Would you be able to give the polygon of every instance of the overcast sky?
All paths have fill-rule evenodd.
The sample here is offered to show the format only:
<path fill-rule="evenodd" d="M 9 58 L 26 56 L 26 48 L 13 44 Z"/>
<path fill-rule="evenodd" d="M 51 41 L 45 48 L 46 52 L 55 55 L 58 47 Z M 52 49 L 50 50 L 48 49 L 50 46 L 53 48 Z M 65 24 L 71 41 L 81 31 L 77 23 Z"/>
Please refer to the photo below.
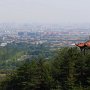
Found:
<path fill-rule="evenodd" d="M 90 0 L 0 0 L 0 22 L 28 22 L 32 23 L 30 22 L 48 23 L 90 23 Z"/>

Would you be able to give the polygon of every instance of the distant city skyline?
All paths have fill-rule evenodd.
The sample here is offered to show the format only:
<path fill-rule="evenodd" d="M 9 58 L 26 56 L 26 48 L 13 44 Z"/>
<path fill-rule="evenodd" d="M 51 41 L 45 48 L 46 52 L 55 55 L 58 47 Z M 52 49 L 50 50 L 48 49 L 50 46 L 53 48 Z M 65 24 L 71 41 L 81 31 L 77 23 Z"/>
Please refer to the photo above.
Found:
<path fill-rule="evenodd" d="M 34 23 L 32 22 L 37 23 L 90 23 L 90 0 L 0 0 L 0 24 L 1 22 L 5 22 L 9 23 L 7 22 L 11 23 L 9 22 L 22 23 L 26 22 L 29 23 Z"/>

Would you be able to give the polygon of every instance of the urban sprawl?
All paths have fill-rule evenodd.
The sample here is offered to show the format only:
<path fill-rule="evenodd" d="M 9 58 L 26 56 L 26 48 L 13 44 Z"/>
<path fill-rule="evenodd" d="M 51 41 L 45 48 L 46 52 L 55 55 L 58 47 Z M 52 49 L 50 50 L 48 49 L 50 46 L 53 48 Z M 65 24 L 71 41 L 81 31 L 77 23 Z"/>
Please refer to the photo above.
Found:
<path fill-rule="evenodd" d="M 80 25 L 82 26 L 78 25 L 62 25 L 46 24 L 41 24 L 43 25 L 39 24 L 12 24 L 2 23 L 4 24 L 0 24 L 0 46 L 3 47 L 10 43 L 18 43 L 22 42 L 36 45 L 41 44 L 45 44 L 50 46 L 51 47 L 58 47 L 69 46 L 73 46 L 75 43 L 84 42 L 88 40 L 89 40 L 90 34 L 90 26 L 88 25 L 82 25 L 84 26 Z"/>

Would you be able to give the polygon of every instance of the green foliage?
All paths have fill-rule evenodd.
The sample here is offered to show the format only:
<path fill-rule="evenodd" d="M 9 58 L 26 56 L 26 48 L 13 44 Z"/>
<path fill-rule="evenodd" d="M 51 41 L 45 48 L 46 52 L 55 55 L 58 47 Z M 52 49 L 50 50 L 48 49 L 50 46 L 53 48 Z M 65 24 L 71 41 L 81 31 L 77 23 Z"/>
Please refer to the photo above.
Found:
<path fill-rule="evenodd" d="M 22 62 L 23 61 L 19 61 L 21 57 L 23 57 L 25 55 L 30 55 L 30 59 L 34 59 L 38 57 L 38 55 L 42 54 L 46 57 L 44 58 L 51 58 L 52 57 L 52 53 L 54 52 L 51 52 L 49 46 L 44 44 L 32 45 L 34 44 L 28 43 L 22 43 L 24 42 L 18 43 L 13 43 L 15 42 L 11 43 L 4 47 L 0 47 L 0 69 L 5 69 L 3 70 L 10 69 L 15 69 L 21 64 L 19 63 L 23 63 L 25 60 Z"/>
<path fill-rule="evenodd" d="M 55 57 L 50 60 L 45 60 L 44 58 L 40 57 L 37 58 L 39 59 L 29 61 L 28 59 L 25 64 L 21 65 L 16 71 L 7 76 L 6 80 L 4 80 L 1 84 L 1 90 L 90 90 L 90 54 L 88 53 L 85 55 L 78 50 L 78 48 L 71 48 L 65 47 L 67 48 L 63 48 L 59 50 L 58 50 L 55 56 Z"/>
<path fill-rule="evenodd" d="M 2 83 L 2 86 L 5 87 L 1 89 L 6 90 L 38 90 L 36 89 L 41 90 L 50 90 L 52 81 L 53 81 L 51 76 L 50 75 L 49 66 L 46 65 L 42 59 L 40 59 L 37 61 L 33 60 L 33 61 L 25 63 L 24 65 L 17 69 L 17 71 L 9 76 L 10 78 L 6 80 L 6 81 Z"/>
<path fill-rule="evenodd" d="M 89 67 L 90 63 L 90 58 L 89 60 L 90 55 L 84 55 L 76 48 L 63 48 L 65 49 L 60 49 L 59 52 L 58 52 L 56 57 L 53 62 L 53 67 L 52 74 L 54 79 L 55 77 L 55 80 L 59 83 L 56 85 L 60 85 L 58 86 L 63 90 L 72 90 L 76 88 L 74 87 L 78 87 L 80 90 L 84 90 L 88 88 L 90 83 L 89 81 L 90 77 L 90 68 L 89 70 L 90 66 Z"/>

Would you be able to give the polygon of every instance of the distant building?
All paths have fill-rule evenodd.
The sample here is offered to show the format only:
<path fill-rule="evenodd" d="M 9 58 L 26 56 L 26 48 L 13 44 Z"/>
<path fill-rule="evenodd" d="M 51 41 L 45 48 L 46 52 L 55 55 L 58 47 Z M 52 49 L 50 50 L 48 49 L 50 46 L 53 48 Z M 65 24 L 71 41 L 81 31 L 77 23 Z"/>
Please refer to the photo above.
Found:
<path fill-rule="evenodd" d="M 1 46 L 2 47 L 4 47 L 8 44 L 6 43 L 1 43 L 0 47 Z"/>

